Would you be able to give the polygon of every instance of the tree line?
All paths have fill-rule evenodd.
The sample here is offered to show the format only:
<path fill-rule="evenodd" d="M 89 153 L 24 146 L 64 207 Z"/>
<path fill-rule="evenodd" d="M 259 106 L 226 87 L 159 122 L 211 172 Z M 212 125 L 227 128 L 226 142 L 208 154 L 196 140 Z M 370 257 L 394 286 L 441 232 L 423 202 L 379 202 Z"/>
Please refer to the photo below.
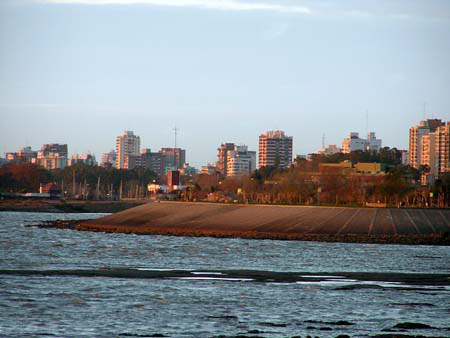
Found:
<path fill-rule="evenodd" d="M 353 205 L 362 206 L 368 203 L 383 204 L 390 206 L 427 207 L 450 207 L 450 173 L 443 174 L 435 183 L 433 187 L 420 186 L 420 176 L 430 170 L 426 167 L 414 168 L 401 164 L 401 153 L 395 149 L 384 148 L 379 152 L 353 152 L 349 154 L 317 155 L 308 160 L 297 158 L 290 168 L 285 169 L 274 166 L 262 167 L 248 175 L 236 178 L 225 178 L 218 175 L 197 174 L 193 177 L 181 177 L 182 184 L 188 188 L 180 194 L 180 198 L 186 200 L 205 200 L 215 194 L 218 200 L 223 199 L 237 201 L 244 203 L 264 203 L 310 205 Z M 10 163 L 0 168 L 0 192 L 38 192 L 40 184 L 53 183 L 64 192 L 64 196 L 70 198 L 97 199 L 148 198 L 147 185 L 154 181 L 160 181 L 155 173 L 148 169 L 140 168 L 129 170 L 119 170 L 111 167 L 106 168 L 78 163 L 63 169 L 47 170 L 34 164 L 24 163 Z M 349 175 L 334 167 L 320 167 L 320 163 L 338 163 L 346 159 L 353 162 L 376 162 L 388 164 L 387 174 L 383 175 Z"/>
<path fill-rule="evenodd" d="M 401 152 L 394 148 L 385 147 L 378 152 L 355 151 L 349 154 L 321 155 L 315 155 L 309 160 L 297 158 L 290 168 L 284 169 L 274 166 L 262 167 L 249 175 L 237 178 L 222 178 L 201 174 L 196 177 L 191 191 L 183 195 L 183 199 L 196 200 L 207 198 L 208 194 L 216 194 L 219 199 L 227 195 L 230 199 L 245 203 L 264 203 L 310 205 L 330 205 L 363 206 L 370 204 L 377 205 L 415 207 L 450 207 L 450 173 L 443 174 L 435 183 L 433 187 L 425 187 L 420 184 L 421 175 L 429 171 L 428 167 L 422 166 L 417 169 L 401 164 Z M 383 175 L 350 175 L 343 172 L 342 168 L 330 167 L 319 167 L 323 163 L 338 163 L 347 160 L 355 163 L 362 162 L 387 164 L 387 173 Z"/>
<path fill-rule="evenodd" d="M 35 192 L 39 191 L 40 184 L 53 183 L 68 197 L 88 199 L 101 199 L 136 198 L 142 198 L 146 196 L 147 188 L 147 184 L 152 181 L 157 179 L 157 175 L 152 170 L 141 168 L 137 168 L 130 170 L 116 169 L 111 167 L 107 168 L 79 163 L 60 169 L 48 170 L 35 164 L 25 163 L 10 163 L 0 167 L 0 192 L 13 192 L 18 193 Z"/>

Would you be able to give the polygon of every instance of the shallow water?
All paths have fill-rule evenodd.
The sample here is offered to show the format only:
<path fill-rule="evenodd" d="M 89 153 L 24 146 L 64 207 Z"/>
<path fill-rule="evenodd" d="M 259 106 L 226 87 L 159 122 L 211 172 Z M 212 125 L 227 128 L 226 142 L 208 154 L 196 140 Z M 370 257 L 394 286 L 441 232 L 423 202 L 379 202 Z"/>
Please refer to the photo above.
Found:
<path fill-rule="evenodd" d="M 147 335 L 158 333 L 173 337 L 207 337 L 243 334 L 249 336 L 277 337 L 304 336 L 335 337 L 343 333 L 354 337 L 375 335 L 402 322 L 420 322 L 437 328 L 429 330 L 411 330 L 402 333 L 449 337 L 450 291 L 448 286 L 417 285 L 355 280 L 340 277 L 339 272 L 392 272 L 438 274 L 450 274 L 450 247 L 414 246 L 207 238 L 127 235 L 40 228 L 29 226 L 44 220 L 94 218 L 103 214 L 54 214 L 11 212 L 0 212 L 0 270 L 59 270 L 137 269 L 148 271 L 196 270 L 192 276 L 175 278 L 91 277 L 72 275 L 0 275 L 0 336 L 116 336 L 128 334 Z M 334 274 L 324 280 L 283 283 L 266 281 L 257 283 L 250 277 L 235 278 L 226 275 L 228 270 L 259 270 L 269 272 L 288 272 Z M 354 325 L 335 325 L 342 319 Z M 347 285 L 358 286 L 364 285 L 378 286 L 342 288 Z"/>

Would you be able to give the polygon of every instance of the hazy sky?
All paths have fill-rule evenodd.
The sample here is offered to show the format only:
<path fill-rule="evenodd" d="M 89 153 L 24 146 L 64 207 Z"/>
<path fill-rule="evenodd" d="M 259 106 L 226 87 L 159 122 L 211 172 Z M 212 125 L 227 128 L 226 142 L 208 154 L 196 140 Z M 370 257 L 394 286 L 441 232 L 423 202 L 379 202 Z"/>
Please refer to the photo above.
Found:
<path fill-rule="evenodd" d="M 424 117 L 424 101 L 427 116 L 450 120 L 450 1 L 446 0 L 154 0 L 0 0 L 0 155 L 29 144 L 36 149 L 45 143 L 68 143 L 70 153 L 92 151 L 97 157 L 115 147 L 115 137 L 125 130 L 132 130 L 141 137 L 141 145 L 156 150 L 164 146 L 173 146 L 173 126 L 180 128 L 178 144 L 187 150 L 187 161 L 197 167 L 216 160 L 218 145 L 223 142 L 242 143 L 257 151 L 258 135 L 268 129 L 280 129 L 294 137 L 294 154 L 304 154 L 320 149 L 322 134 L 326 135 L 326 144 L 339 144 L 351 130 L 366 134 L 366 109 L 369 116 L 369 127 L 389 147 L 408 148 L 408 128 Z"/>

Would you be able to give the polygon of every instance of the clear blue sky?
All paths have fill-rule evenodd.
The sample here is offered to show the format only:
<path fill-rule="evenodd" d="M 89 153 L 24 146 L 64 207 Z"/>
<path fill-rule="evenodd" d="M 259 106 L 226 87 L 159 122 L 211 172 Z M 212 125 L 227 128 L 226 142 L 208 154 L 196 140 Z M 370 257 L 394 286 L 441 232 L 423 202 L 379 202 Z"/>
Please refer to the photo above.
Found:
<path fill-rule="evenodd" d="M 0 7 L 0 153 L 17 150 L 26 144 L 38 148 L 44 143 L 68 143 L 70 153 L 91 151 L 98 157 L 115 146 L 115 136 L 132 129 L 140 137 L 142 146 L 156 150 L 164 146 L 173 146 L 172 128 L 176 125 L 180 130 L 178 143 L 187 150 L 187 161 L 198 167 L 216 159 L 216 149 L 221 142 L 243 143 L 256 151 L 258 135 L 267 129 L 280 129 L 294 137 L 294 154 L 304 154 L 320 149 L 322 133 L 326 135 L 326 144 L 340 144 L 349 131 L 366 132 L 366 109 L 369 114 L 369 129 L 376 132 L 386 146 L 408 148 L 408 128 L 424 117 L 424 101 L 427 115 L 450 120 L 450 0 L 276 0 L 1 0 Z"/>

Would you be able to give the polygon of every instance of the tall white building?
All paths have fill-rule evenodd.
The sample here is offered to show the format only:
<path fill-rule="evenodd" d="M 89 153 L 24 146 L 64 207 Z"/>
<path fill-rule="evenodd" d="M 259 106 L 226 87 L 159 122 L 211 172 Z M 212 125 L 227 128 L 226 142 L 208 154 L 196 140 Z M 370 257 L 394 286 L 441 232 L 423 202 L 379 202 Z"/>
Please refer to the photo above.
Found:
<path fill-rule="evenodd" d="M 239 146 L 235 146 L 233 150 L 228 150 L 227 159 L 227 177 L 236 177 L 251 173 L 256 169 L 256 151 L 248 151 L 248 147 L 244 145 Z"/>
<path fill-rule="evenodd" d="M 116 169 L 133 169 L 136 164 L 136 158 L 140 153 L 140 137 L 135 135 L 134 135 L 133 131 L 125 131 L 122 136 L 117 136 L 116 141 Z"/>
<path fill-rule="evenodd" d="M 342 144 L 342 153 L 349 153 L 353 151 L 380 151 L 382 144 L 382 139 L 377 139 L 374 132 L 369 132 L 367 139 L 363 139 L 359 137 L 359 133 L 355 132 L 351 132 L 348 137 L 345 138 Z"/>
<path fill-rule="evenodd" d="M 366 150 L 370 151 L 374 151 L 378 152 L 381 149 L 382 145 L 382 141 L 381 139 L 377 139 L 375 135 L 375 132 L 369 132 L 367 137 L 366 144 Z"/>

